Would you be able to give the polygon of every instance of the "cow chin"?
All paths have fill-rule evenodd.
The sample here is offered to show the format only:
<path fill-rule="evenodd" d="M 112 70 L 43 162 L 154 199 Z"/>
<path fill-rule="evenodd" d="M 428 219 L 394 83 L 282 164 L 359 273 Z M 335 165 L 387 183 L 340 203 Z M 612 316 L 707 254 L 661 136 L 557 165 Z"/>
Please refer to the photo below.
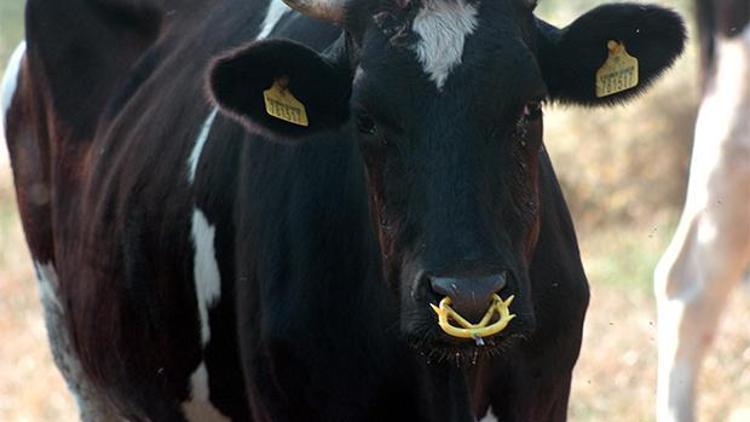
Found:
<path fill-rule="evenodd" d="M 504 299 L 514 294 L 514 299 L 509 311 L 515 316 L 501 332 L 478 339 L 454 337 L 448 334 L 439 326 L 437 315 L 429 304 L 438 305 L 440 298 L 433 294 L 428 300 L 411 298 L 402 300 L 401 315 L 401 331 L 410 346 L 429 363 L 451 363 L 461 367 L 476 364 L 477 360 L 483 357 L 500 357 L 512 353 L 514 348 L 531 336 L 535 325 L 535 318 L 529 295 L 517 286 L 511 284 L 500 292 Z"/>

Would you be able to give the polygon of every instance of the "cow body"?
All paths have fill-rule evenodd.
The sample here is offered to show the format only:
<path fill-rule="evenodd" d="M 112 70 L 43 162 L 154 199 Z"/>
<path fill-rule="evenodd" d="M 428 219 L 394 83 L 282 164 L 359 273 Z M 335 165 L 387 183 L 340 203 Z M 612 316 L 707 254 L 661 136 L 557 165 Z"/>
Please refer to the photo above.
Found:
<path fill-rule="evenodd" d="M 428 165 L 403 177 L 431 177 L 436 189 L 413 190 L 407 199 L 424 194 L 429 222 L 410 209 L 393 221 L 391 167 L 381 173 L 372 168 L 374 144 L 356 142 L 347 130 L 330 127 L 312 131 L 320 121 L 345 121 L 346 112 L 323 115 L 301 86 L 294 88 L 309 107 L 311 133 L 278 122 L 242 119 L 232 96 L 244 88 L 225 90 L 223 77 L 249 56 L 269 63 L 242 74 L 249 79 L 278 65 L 274 60 L 293 48 L 314 61 L 315 51 L 354 51 L 352 41 L 365 51 L 383 40 L 379 30 L 351 41 L 339 28 L 295 13 L 282 4 L 246 1 L 210 2 L 135 1 L 58 3 L 38 0 L 27 5 L 27 47 L 17 54 L 18 69 L 8 102 L 6 130 L 24 228 L 37 271 L 54 358 L 79 403 L 84 420 L 342 420 L 471 421 L 491 414 L 502 420 L 565 420 L 572 368 L 578 355 L 588 292 L 570 217 L 541 139 L 541 118 L 521 105 L 524 132 L 513 134 L 522 155 L 527 142 L 537 144 L 517 174 L 532 176 L 514 189 L 529 189 L 515 209 L 528 213 L 507 237 L 516 250 L 500 257 L 484 254 L 496 244 L 479 242 L 481 210 L 495 210 L 475 202 L 473 180 L 457 170 L 466 163 L 486 164 L 488 158 L 463 149 L 436 156 L 433 147 L 413 148 Z M 518 320 L 504 335 L 487 339 L 486 348 L 440 336 L 430 310 L 417 290 L 449 281 L 457 291 L 462 279 L 502 281 L 516 295 Z M 466 20 L 464 29 L 445 38 L 460 43 L 478 26 L 475 7 L 463 3 L 461 11 L 428 2 L 420 16 L 418 54 L 395 58 L 425 73 L 409 89 L 420 87 L 436 107 L 452 107 L 443 92 L 458 92 L 464 85 L 450 73 L 478 45 L 473 42 L 444 60 L 434 54 L 446 39 L 433 39 L 432 19 Z M 357 68 L 349 69 L 356 83 L 379 70 L 364 54 Z M 669 64 L 682 46 L 681 22 L 670 15 L 676 46 L 656 69 Z M 467 193 L 439 190 L 444 175 L 460 183 Z M 517 3 L 509 2 L 479 10 L 508 16 Z M 407 291 L 398 285 L 426 268 L 432 273 L 407 280 L 426 284 Z M 308 46 L 271 41 L 238 47 L 265 37 L 295 40 Z M 304 142 L 278 141 L 280 130 L 297 139 L 303 133 Z M 208 83 L 216 105 L 206 95 L 206 70 L 215 66 Z M 424 127 L 433 146 L 445 141 Z M 412 227 L 395 236 L 391 224 Z M 323 76 L 307 84 L 328 86 Z M 325 77 L 338 76 L 323 62 Z M 445 218 L 451 218 L 450 230 L 441 230 Z M 216 63 L 215 55 L 236 50 Z M 479 302 L 465 300 L 467 312 Z M 405 232 L 420 239 L 414 247 Z M 337 91 L 323 107 L 336 103 Z M 505 270 L 499 278 L 486 272 Z"/>
<path fill-rule="evenodd" d="M 659 320 L 659 364 L 657 410 L 659 421 L 694 421 L 695 387 L 700 366 L 713 337 L 730 293 L 750 263 L 750 134 L 750 7 L 746 1 L 698 1 L 697 8 L 702 44 L 704 91 L 696 126 L 688 189 L 685 205 L 676 233 L 655 272 L 655 283 Z"/>

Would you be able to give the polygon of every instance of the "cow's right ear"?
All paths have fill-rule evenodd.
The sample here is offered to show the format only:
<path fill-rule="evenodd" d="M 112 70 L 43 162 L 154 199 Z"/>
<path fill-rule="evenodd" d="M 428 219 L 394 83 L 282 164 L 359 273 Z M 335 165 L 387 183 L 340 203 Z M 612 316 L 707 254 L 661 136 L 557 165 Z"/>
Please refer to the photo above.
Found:
<path fill-rule="evenodd" d="M 686 36 L 683 20 L 677 13 L 659 6 L 640 4 L 616 3 L 599 6 L 581 16 L 561 31 L 541 20 L 537 20 L 540 65 L 551 99 L 559 102 L 593 106 L 617 104 L 633 98 L 642 92 L 670 66 L 683 50 Z"/>
<path fill-rule="evenodd" d="M 216 59 L 210 68 L 208 82 L 211 96 L 221 109 L 253 130 L 261 129 L 264 133 L 278 140 L 288 140 L 300 138 L 325 130 L 338 129 L 347 122 L 349 115 L 349 99 L 351 91 L 351 76 L 348 70 L 336 65 L 318 53 L 300 44 L 286 40 L 267 40 L 251 44 Z"/>

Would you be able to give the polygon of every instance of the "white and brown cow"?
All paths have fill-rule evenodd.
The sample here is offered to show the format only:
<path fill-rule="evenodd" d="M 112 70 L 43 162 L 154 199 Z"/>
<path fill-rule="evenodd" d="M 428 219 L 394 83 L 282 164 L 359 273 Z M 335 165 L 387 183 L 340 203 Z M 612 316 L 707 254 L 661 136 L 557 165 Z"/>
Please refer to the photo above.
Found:
<path fill-rule="evenodd" d="M 657 406 L 658 421 L 694 421 L 695 387 L 702 361 L 712 341 L 728 298 L 750 263 L 750 0 L 697 0 L 696 9 L 700 31 L 703 75 L 703 98 L 697 119 L 686 203 L 676 233 L 655 271 L 655 290 L 658 308 L 658 344 L 659 348 Z"/>

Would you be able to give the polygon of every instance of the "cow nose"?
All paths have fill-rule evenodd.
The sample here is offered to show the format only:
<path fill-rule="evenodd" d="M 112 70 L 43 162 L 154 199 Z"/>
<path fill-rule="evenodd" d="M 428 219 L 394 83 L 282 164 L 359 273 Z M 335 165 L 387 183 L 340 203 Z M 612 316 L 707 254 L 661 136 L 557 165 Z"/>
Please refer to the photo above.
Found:
<path fill-rule="evenodd" d="M 487 311 L 492 299 L 492 295 L 502 289 L 507 284 L 507 272 L 481 277 L 458 278 L 446 277 L 430 277 L 431 288 L 437 293 L 441 295 L 450 297 L 453 309 L 470 322 L 477 323 L 484 315 Z"/>

